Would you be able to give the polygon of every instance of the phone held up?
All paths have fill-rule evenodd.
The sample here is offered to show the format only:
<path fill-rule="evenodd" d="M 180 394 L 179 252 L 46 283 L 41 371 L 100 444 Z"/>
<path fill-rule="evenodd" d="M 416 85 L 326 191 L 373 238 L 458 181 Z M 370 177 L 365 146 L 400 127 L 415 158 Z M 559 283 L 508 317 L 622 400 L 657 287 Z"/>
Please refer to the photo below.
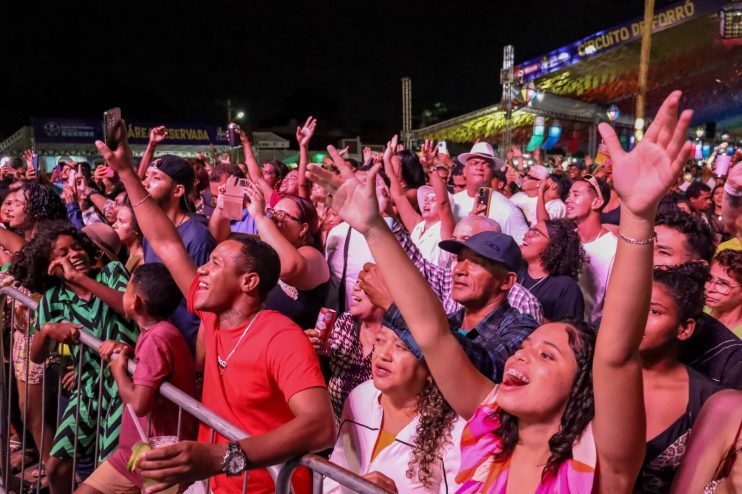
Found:
<path fill-rule="evenodd" d="M 123 138 L 123 125 L 121 109 L 117 107 L 108 110 L 103 113 L 103 122 L 104 140 L 108 148 L 115 151 Z"/>
<path fill-rule="evenodd" d="M 225 189 L 223 196 L 223 214 L 225 218 L 232 220 L 242 220 L 244 203 L 246 196 L 245 190 L 249 185 L 249 181 L 246 179 L 230 176 L 226 182 Z"/>
<path fill-rule="evenodd" d="M 485 216 L 489 216 L 490 205 L 490 201 L 492 193 L 492 188 L 488 187 L 480 187 L 478 192 L 477 201 L 477 205 L 485 205 L 485 210 L 484 212 Z"/>
<path fill-rule="evenodd" d="M 229 123 L 227 129 L 227 138 L 229 146 L 232 147 L 238 146 L 240 143 L 240 139 L 239 135 L 237 131 L 238 127 L 236 123 Z"/>

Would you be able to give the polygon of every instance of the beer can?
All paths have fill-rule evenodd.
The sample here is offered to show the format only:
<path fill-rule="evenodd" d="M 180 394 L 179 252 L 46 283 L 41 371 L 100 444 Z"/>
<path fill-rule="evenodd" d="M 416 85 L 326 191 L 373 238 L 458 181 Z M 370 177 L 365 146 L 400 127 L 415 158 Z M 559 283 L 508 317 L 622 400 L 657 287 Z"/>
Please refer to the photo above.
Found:
<path fill-rule="evenodd" d="M 328 346 L 329 337 L 333 329 L 335 321 L 337 317 L 337 311 L 324 307 L 320 309 L 317 320 L 314 328 L 319 331 L 321 343 L 320 348 L 320 353 L 326 356 L 329 350 Z"/>

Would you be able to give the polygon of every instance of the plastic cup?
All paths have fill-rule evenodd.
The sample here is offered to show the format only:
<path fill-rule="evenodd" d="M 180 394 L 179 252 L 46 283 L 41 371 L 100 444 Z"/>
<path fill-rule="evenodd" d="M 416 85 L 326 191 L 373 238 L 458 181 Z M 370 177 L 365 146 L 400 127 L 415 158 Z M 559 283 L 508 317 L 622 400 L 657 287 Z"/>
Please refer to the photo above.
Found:
<path fill-rule="evenodd" d="M 150 448 L 155 449 L 168 446 L 176 443 L 179 441 L 177 436 L 157 436 L 149 439 L 148 441 Z M 143 482 L 143 488 L 145 489 L 160 482 L 156 479 L 151 479 L 144 477 Z M 175 485 L 163 491 L 162 494 L 177 494 L 179 486 Z"/>

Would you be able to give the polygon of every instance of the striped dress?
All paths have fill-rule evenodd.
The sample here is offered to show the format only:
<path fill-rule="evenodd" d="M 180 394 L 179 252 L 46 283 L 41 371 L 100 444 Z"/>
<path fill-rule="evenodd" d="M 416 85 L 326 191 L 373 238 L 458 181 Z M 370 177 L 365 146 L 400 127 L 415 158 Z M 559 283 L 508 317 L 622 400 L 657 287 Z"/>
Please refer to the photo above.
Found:
<path fill-rule="evenodd" d="M 118 443 L 123 408 L 116 383 L 108 369 L 104 367 L 100 414 L 98 409 L 99 377 L 101 370 L 101 362 L 96 352 L 82 345 L 71 345 L 75 380 L 80 377 L 81 387 L 73 389 L 67 406 L 64 411 L 53 443 L 51 455 L 63 459 L 72 459 L 75 448 L 75 432 L 77 431 L 77 455 L 92 455 L 95 450 L 96 431 L 99 431 L 98 443 L 99 461 L 103 460 L 115 450 Z M 35 332 L 45 324 L 66 321 L 82 325 L 84 331 L 104 341 L 110 339 L 120 341 L 134 348 L 139 331 L 134 323 L 126 320 L 94 295 L 87 301 L 80 298 L 62 283 L 45 291 L 39 305 Z M 98 282 L 119 291 L 125 291 L 128 281 L 128 274 L 121 262 L 113 261 L 99 271 L 87 273 Z M 80 403 L 79 420 L 76 425 L 76 407 Z M 82 351 L 82 367 L 77 366 Z"/>

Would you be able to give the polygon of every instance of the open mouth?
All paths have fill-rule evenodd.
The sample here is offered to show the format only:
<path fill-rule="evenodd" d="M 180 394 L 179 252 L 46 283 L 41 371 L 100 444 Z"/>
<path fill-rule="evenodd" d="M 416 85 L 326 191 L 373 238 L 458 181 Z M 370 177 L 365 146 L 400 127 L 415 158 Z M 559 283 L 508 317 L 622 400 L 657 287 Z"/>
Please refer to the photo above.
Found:
<path fill-rule="evenodd" d="M 527 385 L 530 381 L 526 375 L 514 368 L 506 369 L 504 377 L 502 383 L 505 387 L 511 388 L 520 387 Z"/>
<path fill-rule="evenodd" d="M 210 287 L 210 285 L 204 281 L 202 280 L 200 280 L 198 285 L 198 289 L 201 290 L 208 290 Z"/>
<path fill-rule="evenodd" d="M 352 301 L 357 304 L 361 302 L 363 300 L 360 297 L 356 296 L 352 296 Z"/>

